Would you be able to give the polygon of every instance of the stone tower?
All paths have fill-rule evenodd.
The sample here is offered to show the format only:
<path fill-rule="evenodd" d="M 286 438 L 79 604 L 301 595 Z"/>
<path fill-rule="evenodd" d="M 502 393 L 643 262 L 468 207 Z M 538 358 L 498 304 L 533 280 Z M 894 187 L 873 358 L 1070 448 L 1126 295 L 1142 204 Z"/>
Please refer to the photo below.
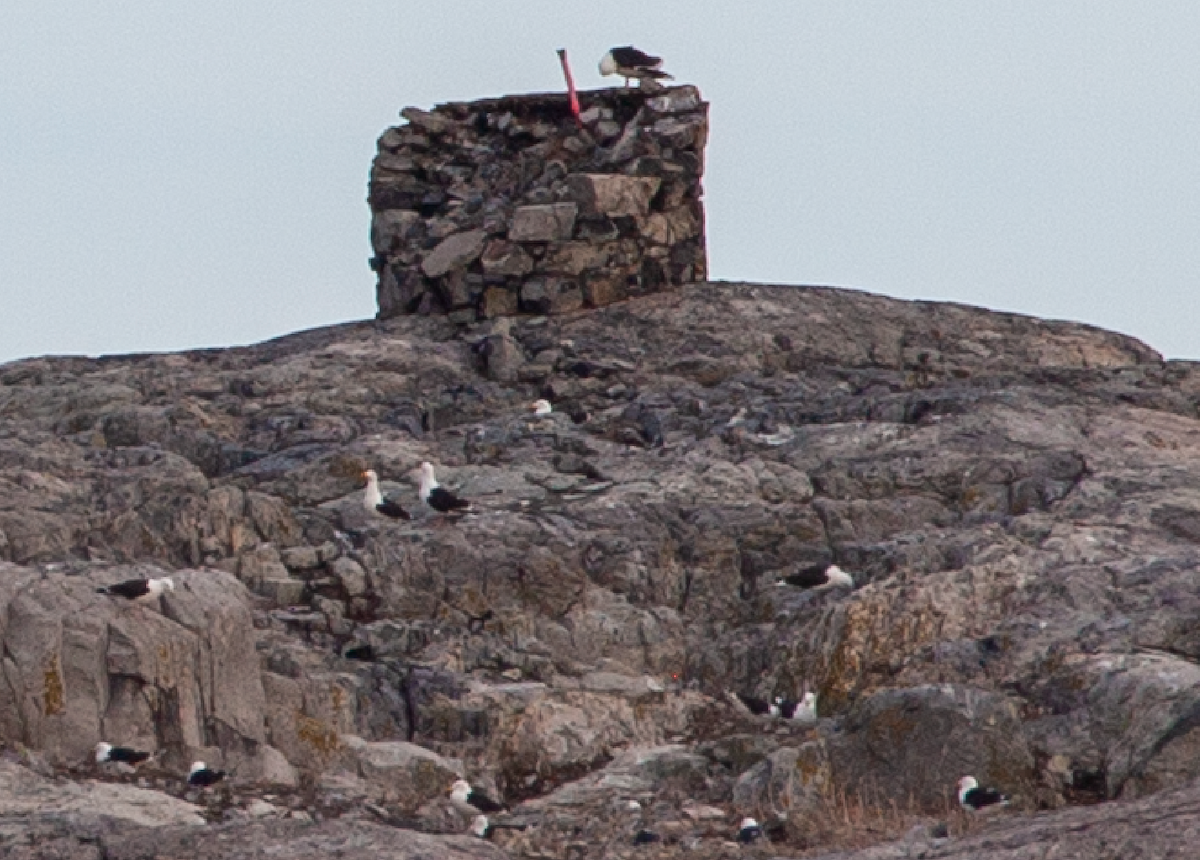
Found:
<path fill-rule="evenodd" d="M 378 275 L 378 317 L 383 318 L 409 313 L 445 313 L 458 322 L 522 313 L 558 313 L 593 307 L 707 278 L 702 182 L 708 106 L 694 86 L 680 86 L 653 92 L 615 88 L 580 93 L 583 110 L 578 124 L 570 113 L 566 94 L 531 94 L 440 105 L 430 111 L 407 108 L 401 114 L 408 124 L 390 128 L 381 136 L 370 176 L 372 266 Z"/>

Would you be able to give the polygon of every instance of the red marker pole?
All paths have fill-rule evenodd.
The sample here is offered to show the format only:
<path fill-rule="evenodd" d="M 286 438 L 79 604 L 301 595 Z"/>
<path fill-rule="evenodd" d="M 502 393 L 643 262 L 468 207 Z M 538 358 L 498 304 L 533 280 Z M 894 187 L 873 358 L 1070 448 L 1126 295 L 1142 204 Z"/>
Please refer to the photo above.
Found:
<path fill-rule="evenodd" d="M 557 51 L 567 84 L 569 97 L 570 110 L 577 123 L 582 125 L 581 118 L 581 109 L 580 104 L 567 58 L 567 54 L 565 49 L 558 49 Z"/>

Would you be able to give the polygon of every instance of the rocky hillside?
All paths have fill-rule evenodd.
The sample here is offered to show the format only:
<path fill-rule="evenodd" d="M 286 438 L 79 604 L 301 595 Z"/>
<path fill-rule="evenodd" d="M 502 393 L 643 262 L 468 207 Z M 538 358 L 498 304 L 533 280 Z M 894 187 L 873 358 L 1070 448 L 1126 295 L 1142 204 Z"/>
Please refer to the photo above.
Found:
<path fill-rule="evenodd" d="M 404 857 L 795 856 L 858 850 L 863 857 L 1028 857 L 1074 833 L 1060 857 L 1180 856 L 1167 833 L 1121 842 L 1167 816 L 1177 834 L 1200 824 L 1200 789 L 1150 798 L 1200 776 L 1200 421 L 1200 371 L 1122 336 L 1076 325 L 830 289 L 704 283 L 573 315 L 493 321 L 466 333 L 444 318 L 410 317 L 316 329 L 249 348 L 93 359 L 41 358 L 0 366 L 0 739 L 5 745 L 0 844 L 11 857 L 230 856 L 284 850 L 288 856 Z M 413 470 L 426 459 L 475 512 L 452 522 L 419 503 Z M 472 815 L 447 792 L 460 775 L 507 806 L 490 841 L 468 835 Z M 818 693 L 816 724 L 749 715 L 728 694 L 793 698 Z M 954 785 L 968 773 L 1014 796 L 1009 808 L 986 818 L 958 811 Z M 124 578 L 172 575 L 176 590 L 134 604 L 95 591 Z M 809 590 L 776 581 L 833 562 L 853 575 L 856 588 Z M 365 468 L 414 516 L 397 522 L 362 507 Z M 139 770 L 92 761 L 101 739 L 155 753 Z M 203 792 L 183 782 L 193 759 L 230 771 L 227 781 Z M 742 816 L 756 817 L 766 837 L 740 849 L 732 842 Z M 527 410 L 537 396 L 557 405 L 548 417 Z M 640 829 L 659 840 L 634 846 Z"/>

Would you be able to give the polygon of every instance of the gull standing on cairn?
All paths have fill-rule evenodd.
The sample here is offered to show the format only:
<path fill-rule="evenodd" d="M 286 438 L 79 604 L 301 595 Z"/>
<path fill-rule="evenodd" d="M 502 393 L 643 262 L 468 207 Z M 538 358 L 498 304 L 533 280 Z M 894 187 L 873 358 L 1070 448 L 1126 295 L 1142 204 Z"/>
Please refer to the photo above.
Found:
<path fill-rule="evenodd" d="M 599 64 L 599 70 L 602 76 L 619 75 L 625 79 L 625 86 L 628 87 L 630 79 L 638 79 L 641 87 L 646 79 L 655 82 L 662 80 L 673 80 L 672 76 L 661 70 L 662 58 L 649 55 L 631 46 L 614 47 L 604 55 Z"/>

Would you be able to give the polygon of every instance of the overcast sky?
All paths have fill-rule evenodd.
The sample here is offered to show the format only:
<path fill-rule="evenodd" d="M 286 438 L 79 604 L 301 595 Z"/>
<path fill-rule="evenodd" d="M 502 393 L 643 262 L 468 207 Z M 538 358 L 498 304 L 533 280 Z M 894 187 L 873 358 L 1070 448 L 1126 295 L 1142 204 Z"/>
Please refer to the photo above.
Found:
<path fill-rule="evenodd" d="M 1100 325 L 1137 336 L 1169 357 L 1200 357 L 1200 2 L 1083 0 L 823 0 L 816 2 L 494 0 L 174 3 L 157 0 L 0 1 L 0 360 L 49 353 L 100 354 L 247 343 L 307 327 L 370 317 L 375 311 L 365 192 L 375 140 L 405 106 L 562 87 L 555 48 L 568 48 L 580 87 L 601 85 L 595 63 L 608 47 L 629 43 L 660 55 L 680 82 L 696 83 L 712 105 L 706 184 L 710 273 L 714 279 L 848 286 L 905 298 L 943 299 Z"/>

